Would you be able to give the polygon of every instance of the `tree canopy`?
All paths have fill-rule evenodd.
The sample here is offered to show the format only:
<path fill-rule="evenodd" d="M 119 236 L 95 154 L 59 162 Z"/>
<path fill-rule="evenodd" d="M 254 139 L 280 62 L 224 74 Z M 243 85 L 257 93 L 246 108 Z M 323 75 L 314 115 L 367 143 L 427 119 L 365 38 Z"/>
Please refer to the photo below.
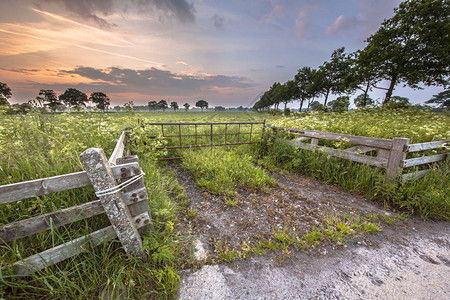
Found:
<path fill-rule="evenodd" d="M 204 108 L 208 108 L 208 104 L 209 106 L 208 102 L 207 102 L 204 100 L 200 100 L 196 102 L 195 106 L 201 108 L 202 112 Z"/>
<path fill-rule="evenodd" d="M 166 100 L 160 100 L 158 103 L 158 107 L 159 109 L 163 109 L 163 111 L 168 108 L 168 104 Z"/>
<path fill-rule="evenodd" d="M 182 105 L 185 107 L 185 111 L 188 111 L 190 106 L 190 104 L 186 103 Z"/>
<path fill-rule="evenodd" d="M 379 77 L 390 82 L 383 105 L 389 102 L 395 87 L 400 81 L 413 88 L 419 88 L 419 82 L 428 85 L 447 85 L 450 72 L 450 23 L 448 19 L 450 14 L 450 2 L 439 0 L 406 0 L 400 4 L 398 8 L 394 9 L 395 15 L 391 18 L 384 21 L 378 31 L 367 39 L 368 44 L 362 52 L 363 56 L 372 61 L 380 71 Z"/>
<path fill-rule="evenodd" d="M 175 111 L 179 109 L 179 106 L 177 102 L 171 102 L 170 105 L 171 108 Z"/>
<path fill-rule="evenodd" d="M 12 96 L 11 90 L 6 83 L 0 82 L 0 105 L 9 105 L 8 99 Z"/>
<path fill-rule="evenodd" d="M 358 96 L 358 107 L 369 105 L 373 103 L 368 94 L 373 88 L 386 89 L 386 96 L 383 102 L 383 106 L 390 101 L 394 90 L 397 85 L 402 83 L 412 88 L 422 88 L 421 85 L 429 86 L 433 85 L 447 87 L 449 82 L 450 66 L 450 2 L 439 0 L 406 0 L 394 9 L 395 14 L 392 18 L 385 20 L 377 31 L 366 40 L 367 44 L 365 48 L 352 53 L 345 53 L 345 47 L 337 48 L 332 54 L 329 61 L 325 61 L 317 70 L 306 67 L 300 68 L 294 77 L 295 89 L 289 89 L 289 81 L 282 83 L 276 82 L 266 91 L 262 95 L 253 108 L 257 110 L 273 107 L 277 110 L 280 103 L 284 103 L 286 108 L 287 103 L 296 99 L 300 100 L 300 111 L 305 100 L 312 101 L 319 96 L 323 96 L 325 107 L 330 95 L 334 94 L 339 96 L 344 94 L 353 93 L 357 90 L 363 92 L 362 97 Z M 378 86 L 384 79 L 390 83 L 386 88 Z M 291 90 L 295 91 L 292 97 Z"/>
<path fill-rule="evenodd" d="M 437 104 L 439 107 L 447 109 L 450 109 L 450 89 L 448 89 L 444 91 L 435 95 L 430 99 L 425 102 L 425 103 L 430 104 Z"/>
<path fill-rule="evenodd" d="M 55 112 L 58 108 L 62 106 L 61 102 L 58 98 L 56 94 L 53 90 L 47 90 L 41 89 L 38 96 L 37 95 L 36 99 L 38 103 L 43 103 L 44 105 L 49 107 L 52 112 Z"/>
<path fill-rule="evenodd" d="M 88 98 L 86 94 L 76 89 L 72 88 L 68 88 L 64 93 L 59 96 L 59 100 L 63 102 L 68 106 L 70 107 L 79 108 L 83 106 L 86 106 L 86 102 L 88 102 Z"/>
<path fill-rule="evenodd" d="M 95 92 L 90 94 L 89 100 L 93 102 L 92 103 L 96 104 L 96 107 L 102 110 L 107 110 L 110 104 L 110 99 L 105 93 L 101 92 Z"/>

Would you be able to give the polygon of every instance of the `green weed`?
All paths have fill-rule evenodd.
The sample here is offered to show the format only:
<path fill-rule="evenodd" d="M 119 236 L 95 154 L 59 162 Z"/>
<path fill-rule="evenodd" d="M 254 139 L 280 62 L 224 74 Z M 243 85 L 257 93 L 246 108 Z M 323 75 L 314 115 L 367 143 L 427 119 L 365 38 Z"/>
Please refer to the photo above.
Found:
<path fill-rule="evenodd" d="M 275 184 L 275 180 L 270 177 L 264 170 L 254 166 L 251 162 L 251 157 L 246 154 L 241 154 L 223 149 L 214 148 L 216 149 L 203 149 L 196 151 L 186 151 L 181 165 L 192 172 L 198 185 L 206 189 L 213 194 L 224 194 L 230 197 L 236 196 L 236 187 L 241 186 L 257 189 L 262 189 L 268 186 Z"/>

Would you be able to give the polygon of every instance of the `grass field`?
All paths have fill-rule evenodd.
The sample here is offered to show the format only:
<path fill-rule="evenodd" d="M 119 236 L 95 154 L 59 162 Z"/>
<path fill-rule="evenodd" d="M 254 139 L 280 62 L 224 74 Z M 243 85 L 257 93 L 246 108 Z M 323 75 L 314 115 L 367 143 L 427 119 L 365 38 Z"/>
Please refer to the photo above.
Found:
<path fill-rule="evenodd" d="M 367 110 L 341 114 L 321 113 L 301 114 L 290 117 L 274 116 L 264 113 L 238 112 L 199 112 L 95 113 L 32 114 L 12 116 L 0 115 L 0 185 L 79 171 L 83 168 L 77 155 L 91 147 L 103 148 L 109 157 L 122 128 L 134 127 L 132 152 L 139 155 L 142 168 L 147 175 L 144 179 L 149 195 L 149 203 L 156 230 L 144 238 L 145 251 L 150 255 L 145 263 L 126 257 L 117 241 L 88 250 L 76 257 L 43 270 L 28 278 L 12 277 L 11 263 L 58 244 L 104 227 L 109 221 L 103 216 L 96 217 L 0 246 L 1 267 L 0 278 L 0 298 L 23 299 L 36 299 L 53 298 L 58 299 L 93 298 L 110 291 L 133 298 L 171 298 L 176 291 L 179 279 L 176 271 L 181 267 L 189 266 L 189 259 L 182 255 L 183 240 L 176 232 L 177 215 L 185 199 L 181 188 L 170 173 L 161 169 L 155 160 L 165 152 L 155 152 L 150 149 L 168 142 L 161 138 L 149 139 L 147 130 L 158 130 L 141 126 L 146 122 L 191 122 L 262 121 L 283 126 L 297 127 L 377 137 L 409 136 L 414 143 L 450 137 L 448 125 L 450 121 L 449 114 L 414 111 L 371 111 Z M 448 161 L 420 180 L 408 184 L 392 185 L 383 181 L 383 171 L 338 159 L 330 159 L 319 153 L 300 151 L 269 140 L 263 140 L 254 146 L 245 146 L 205 152 L 197 151 L 179 151 L 176 155 L 186 155 L 185 165 L 210 192 L 232 195 L 239 184 L 261 188 L 274 183 L 258 168 L 253 168 L 255 163 L 271 168 L 282 168 L 295 172 L 302 172 L 327 182 L 377 198 L 388 204 L 414 211 L 423 216 L 449 219 L 449 167 Z M 20 201 L 15 203 L 0 206 L 0 225 L 94 200 L 93 188 L 83 188 Z M 219 165 L 214 161 L 217 156 L 225 157 L 225 162 Z M 217 177 L 223 181 L 212 181 Z"/>

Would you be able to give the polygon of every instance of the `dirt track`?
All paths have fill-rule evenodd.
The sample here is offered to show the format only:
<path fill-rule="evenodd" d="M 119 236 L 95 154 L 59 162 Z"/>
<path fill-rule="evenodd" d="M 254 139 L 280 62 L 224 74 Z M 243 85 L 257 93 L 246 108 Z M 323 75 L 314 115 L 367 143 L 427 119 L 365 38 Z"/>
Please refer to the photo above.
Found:
<path fill-rule="evenodd" d="M 280 262 L 277 252 L 262 256 L 252 256 L 247 260 L 236 261 L 230 264 L 206 265 L 196 272 L 182 271 L 183 280 L 179 295 L 179 299 L 450 299 L 450 248 L 450 227 L 448 222 L 423 221 L 412 217 L 395 225 L 384 226 L 383 231 L 379 233 L 356 238 L 346 247 L 329 244 L 320 246 L 308 252 L 293 252 L 291 257 Z M 380 207 L 358 196 L 302 176 L 289 177 L 277 175 L 277 180 L 281 185 L 282 191 L 276 190 L 277 197 L 281 196 L 304 209 L 309 209 L 314 217 L 293 224 L 308 226 L 310 222 L 321 218 L 320 210 L 324 208 L 332 212 L 355 212 L 359 214 L 373 214 L 381 211 Z M 238 223 L 222 224 L 216 220 L 227 220 L 234 212 L 251 210 L 251 203 L 246 203 L 245 196 L 241 208 L 226 208 L 224 215 L 217 215 L 219 201 L 214 197 L 206 199 L 202 198 L 203 193 L 196 187 L 186 173 L 178 172 L 179 179 L 186 183 L 187 194 L 191 199 L 191 206 L 197 209 L 200 222 L 185 224 L 194 227 L 194 232 L 205 246 L 207 253 L 211 251 L 211 239 L 221 234 L 222 228 L 227 226 L 227 234 L 221 237 L 231 236 L 239 238 L 238 230 L 233 233 L 233 227 L 240 229 Z M 260 219 L 264 226 L 276 226 L 267 222 L 263 215 Z M 204 205 L 205 201 L 217 204 L 208 206 Z M 256 211 L 247 216 L 259 215 Z M 229 242 L 233 246 L 233 237 Z"/>

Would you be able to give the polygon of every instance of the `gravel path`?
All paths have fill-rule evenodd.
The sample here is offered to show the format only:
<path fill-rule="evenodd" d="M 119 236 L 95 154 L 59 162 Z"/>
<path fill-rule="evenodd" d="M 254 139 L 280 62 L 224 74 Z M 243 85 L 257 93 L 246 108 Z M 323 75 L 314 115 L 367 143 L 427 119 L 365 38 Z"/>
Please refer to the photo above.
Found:
<path fill-rule="evenodd" d="M 307 252 L 294 253 L 291 258 L 280 263 L 274 255 L 252 257 L 244 261 L 237 261 L 231 264 L 213 265 L 206 265 L 196 272 L 186 271 L 181 275 L 183 279 L 178 299 L 351 299 L 450 299 L 450 232 L 448 223 L 410 219 L 402 225 L 389 228 L 375 235 L 353 241 L 348 247 L 341 249 L 333 249 L 330 245 Z"/>
<path fill-rule="evenodd" d="M 329 244 L 323 244 L 307 252 L 302 251 L 292 252 L 288 258 L 278 251 L 262 256 L 251 256 L 246 260 L 236 261 L 230 264 L 206 265 L 195 272 L 188 270 L 181 272 L 182 282 L 178 299 L 393 299 L 450 299 L 450 222 L 423 221 L 413 216 L 395 225 L 383 224 L 383 230 L 375 234 L 368 234 L 354 239 L 346 247 Z M 275 228 L 269 221 L 273 219 L 264 215 L 273 208 L 279 215 L 289 216 L 293 212 L 292 224 L 306 230 L 315 222 L 319 222 L 325 213 L 339 214 L 343 212 L 356 213 L 361 216 L 380 213 L 393 216 L 394 213 L 384 212 L 380 205 L 362 197 L 299 174 L 273 174 L 280 186 L 271 189 L 269 194 L 247 194 L 242 190 L 242 203 L 237 207 L 226 207 L 220 198 L 205 195 L 195 184 L 189 173 L 174 165 L 179 181 L 184 183 L 187 196 L 191 200 L 189 205 L 198 211 L 196 218 L 183 220 L 182 227 L 190 229 L 197 238 L 193 245 L 197 253 L 204 258 L 214 250 L 211 245 L 214 238 L 225 239 L 227 234 L 238 241 L 243 240 L 248 232 L 261 232 Z M 241 226 L 243 221 L 250 221 L 255 216 L 262 216 L 250 226 Z M 256 206 L 251 205 L 254 198 L 259 199 Z"/>

